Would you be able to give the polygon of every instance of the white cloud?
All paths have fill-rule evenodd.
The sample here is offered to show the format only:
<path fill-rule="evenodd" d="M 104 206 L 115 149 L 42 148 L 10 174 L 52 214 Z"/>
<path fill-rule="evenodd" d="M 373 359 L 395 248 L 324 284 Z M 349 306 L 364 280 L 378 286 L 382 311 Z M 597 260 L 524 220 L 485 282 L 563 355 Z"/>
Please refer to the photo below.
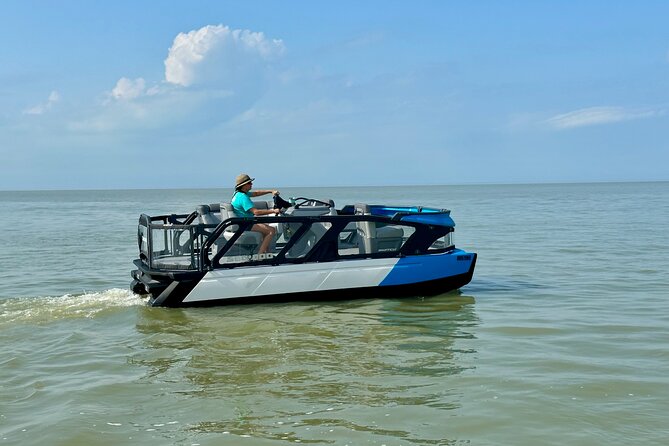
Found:
<path fill-rule="evenodd" d="M 649 118 L 662 115 L 665 111 L 654 109 L 627 109 L 623 107 L 609 106 L 600 106 L 581 109 L 567 113 L 554 116 L 546 121 L 548 124 L 557 129 L 565 129 L 614 123 L 639 119 Z"/>
<path fill-rule="evenodd" d="M 122 77 L 117 83 L 114 89 L 112 90 L 111 95 L 114 99 L 121 100 L 129 100 L 134 99 L 142 95 L 145 90 L 145 81 L 143 78 L 139 78 L 132 80 L 125 77 Z"/>
<path fill-rule="evenodd" d="M 39 115 L 43 114 L 52 108 L 54 104 L 60 100 L 60 94 L 56 91 L 52 91 L 49 96 L 46 102 L 37 105 L 31 108 L 24 110 L 22 114 L 33 115 Z"/>
<path fill-rule="evenodd" d="M 282 40 L 268 40 L 262 32 L 254 32 L 247 30 L 231 30 L 228 26 L 218 25 L 209 25 L 202 28 L 185 33 L 179 33 L 176 37 L 165 61 L 165 80 L 170 83 L 186 87 L 197 84 L 215 84 L 229 87 L 231 83 L 245 73 L 249 71 L 249 67 L 261 64 L 283 54 L 285 50 Z"/>
<path fill-rule="evenodd" d="M 163 128 L 177 128 L 194 130 L 209 128 L 233 118 L 251 108 L 266 92 L 271 70 L 271 62 L 285 52 L 284 44 L 279 40 L 267 39 L 263 33 L 246 30 L 234 30 L 222 25 L 208 25 L 199 29 L 177 35 L 164 61 L 165 69 L 165 81 L 149 83 L 142 77 L 135 78 L 121 77 L 112 90 L 107 92 L 100 108 L 70 122 L 68 127 L 74 131 L 101 132 L 128 130 L 133 132 Z"/>

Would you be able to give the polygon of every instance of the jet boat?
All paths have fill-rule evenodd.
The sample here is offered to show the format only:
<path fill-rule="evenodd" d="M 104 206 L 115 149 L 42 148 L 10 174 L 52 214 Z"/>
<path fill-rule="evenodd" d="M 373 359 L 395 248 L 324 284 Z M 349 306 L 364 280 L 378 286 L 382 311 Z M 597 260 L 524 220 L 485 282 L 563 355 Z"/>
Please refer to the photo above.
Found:
<path fill-rule="evenodd" d="M 300 197 L 285 203 L 281 215 L 244 218 L 237 215 L 230 203 L 201 204 L 191 213 L 151 216 L 144 214 L 139 217 L 138 234 L 139 257 L 134 261 L 131 288 L 134 293 L 148 296 L 148 305 L 170 307 L 310 300 L 334 300 L 379 297 L 429 296 L 460 288 L 472 280 L 477 254 L 456 248 L 452 238 L 455 225 L 449 210 L 417 206 L 391 206 L 359 203 L 336 209 L 333 201 Z M 275 226 L 276 232 L 267 252 L 259 253 L 262 235 L 251 230 L 255 222 Z M 256 208 L 265 209 L 276 207 L 276 201 L 254 201 Z"/>

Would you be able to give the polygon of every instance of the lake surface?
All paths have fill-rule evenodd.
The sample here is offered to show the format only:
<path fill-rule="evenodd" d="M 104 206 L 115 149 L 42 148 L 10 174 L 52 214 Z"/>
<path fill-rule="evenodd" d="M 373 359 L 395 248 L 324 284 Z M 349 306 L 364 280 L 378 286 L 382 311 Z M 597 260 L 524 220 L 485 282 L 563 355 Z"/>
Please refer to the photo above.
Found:
<path fill-rule="evenodd" d="M 461 290 L 439 296 L 347 301 L 175 309 L 151 308 L 127 290 L 136 253 L 136 227 L 139 214 L 188 213 L 198 204 L 228 200 L 231 190 L 54 191 L 0 192 L 0 266 L 0 445 L 239 445 L 323 444 L 350 445 L 665 445 L 669 436 L 669 183 L 655 183 L 280 189 L 283 195 L 334 199 L 338 206 L 360 202 L 449 207 L 456 222 L 455 245 L 479 254 L 473 281 Z"/>

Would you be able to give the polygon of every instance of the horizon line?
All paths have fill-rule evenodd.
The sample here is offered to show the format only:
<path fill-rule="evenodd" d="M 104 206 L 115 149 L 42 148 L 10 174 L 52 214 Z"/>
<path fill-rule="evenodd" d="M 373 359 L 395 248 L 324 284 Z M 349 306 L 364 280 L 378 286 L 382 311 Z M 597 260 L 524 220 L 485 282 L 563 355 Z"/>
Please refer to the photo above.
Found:
<path fill-rule="evenodd" d="M 504 186 L 559 185 L 614 184 L 635 184 L 658 183 L 667 183 L 669 180 L 612 180 L 608 181 L 561 181 L 539 182 L 483 182 L 461 183 L 441 183 L 376 185 L 369 184 L 365 185 L 331 185 L 319 186 L 297 185 L 286 185 L 278 187 L 285 188 L 367 188 L 390 187 L 434 187 L 451 186 L 455 187 L 464 186 Z M 232 189 L 232 187 L 224 187 L 204 186 L 202 187 L 146 187 L 124 188 L 65 188 L 43 189 L 0 189 L 0 192 L 56 192 L 111 191 L 137 191 L 160 190 L 201 190 Z"/>

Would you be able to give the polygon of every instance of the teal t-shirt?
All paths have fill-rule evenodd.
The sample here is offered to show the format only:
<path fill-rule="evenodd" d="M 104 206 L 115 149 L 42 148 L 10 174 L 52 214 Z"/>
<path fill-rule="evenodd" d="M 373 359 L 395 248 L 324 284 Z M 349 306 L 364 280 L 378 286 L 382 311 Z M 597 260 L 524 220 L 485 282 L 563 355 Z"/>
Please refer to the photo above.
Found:
<path fill-rule="evenodd" d="M 245 193 L 239 191 L 234 194 L 232 199 L 231 204 L 235 211 L 239 217 L 254 217 L 254 214 L 249 210 L 254 207 L 254 205 L 250 197 Z"/>

